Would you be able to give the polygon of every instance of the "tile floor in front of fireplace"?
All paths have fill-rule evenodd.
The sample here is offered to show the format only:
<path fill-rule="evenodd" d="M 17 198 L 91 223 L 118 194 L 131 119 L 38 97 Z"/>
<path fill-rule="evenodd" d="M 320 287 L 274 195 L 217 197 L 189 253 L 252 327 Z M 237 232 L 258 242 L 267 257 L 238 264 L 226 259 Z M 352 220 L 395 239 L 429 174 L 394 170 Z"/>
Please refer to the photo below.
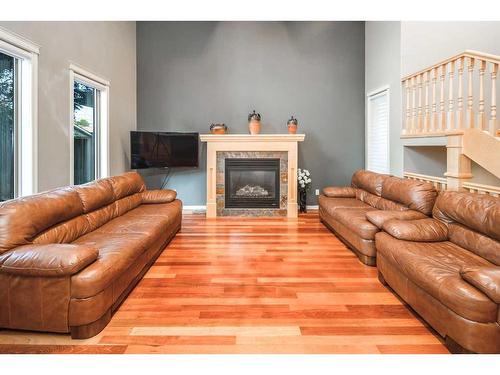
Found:
<path fill-rule="evenodd" d="M 317 212 L 302 215 L 297 219 L 275 218 L 230 218 L 206 219 L 202 214 L 184 214 L 182 229 L 114 315 L 110 323 L 99 335 L 87 340 L 73 340 L 67 335 L 0 330 L 0 353 L 278 353 L 448 353 L 436 334 L 391 292 L 378 282 L 376 268 L 365 266 L 330 232 L 319 221 Z"/>

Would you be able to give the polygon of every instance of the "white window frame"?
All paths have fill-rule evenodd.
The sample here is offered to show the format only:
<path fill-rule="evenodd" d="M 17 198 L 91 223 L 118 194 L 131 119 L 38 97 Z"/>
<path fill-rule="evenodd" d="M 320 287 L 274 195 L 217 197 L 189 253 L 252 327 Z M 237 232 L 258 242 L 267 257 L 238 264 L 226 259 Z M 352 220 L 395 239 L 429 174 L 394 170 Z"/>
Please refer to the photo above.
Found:
<path fill-rule="evenodd" d="M 16 140 L 16 163 L 15 167 L 16 181 L 15 193 L 16 197 L 31 195 L 38 192 L 38 59 L 40 47 L 24 38 L 3 28 L 0 27 L 0 51 L 18 59 L 19 63 L 21 81 L 18 87 L 20 89 L 18 118 Z"/>
<path fill-rule="evenodd" d="M 390 156 L 390 131 L 391 127 L 390 118 L 390 86 L 386 85 L 367 93 L 366 100 L 366 109 L 367 113 L 365 125 L 365 168 L 368 169 L 368 162 L 370 141 L 369 136 L 370 132 L 369 131 L 371 115 L 370 105 L 370 101 L 377 97 L 386 93 L 387 95 L 388 120 L 387 139 L 387 169 L 386 173 L 390 174 L 391 167 Z"/>
<path fill-rule="evenodd" d="M 75 81 L 83 83 L 100 91 L 98 107 L 99 111 L 98 133 L 97 135 L 98 139 L 96 153 L 96 162 L 95 179 L 108 177 L 110 172 L 109 159 L 109 103 L 110 83 L 109 81 L 75 64 L 70 64 L 69 70 L 70 80 L 69 78 L 70 92 L 70 122 L 69 130 L 70 146 L 70 185 L 74 185 L 74 85 Z"/>

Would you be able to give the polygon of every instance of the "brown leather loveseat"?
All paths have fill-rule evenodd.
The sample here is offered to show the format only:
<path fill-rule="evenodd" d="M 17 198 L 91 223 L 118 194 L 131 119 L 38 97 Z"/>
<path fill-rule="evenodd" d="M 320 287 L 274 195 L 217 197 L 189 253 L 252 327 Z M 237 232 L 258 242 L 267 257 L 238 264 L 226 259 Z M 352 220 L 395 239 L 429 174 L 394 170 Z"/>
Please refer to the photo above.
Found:
<path fill-rule="evenodd" d="M 337 234 L 356 254 L 363 263 L 372 266 L 376 265 L 376 257 L 375 236 L 381 229 L 384 222 L 390 219 L 413 219 L 424 218 L 430 215 L 438 192 L 431 183 L 410 180 L 372 172 L 364 170 L 358 170 L 352 176 L 351 187 L 327 187 L 323 189 L 323 193 L 319 198 L 319 213 L 321 221 Z"/>
<path fill-rule="evenodd" d="M 176 192 L 169 190 L 147 191 L 140 175 L 133 171 L 122 175 L 99 180 L 83 185 L 61 188 L 40 194 L 7 201 L 0 204 L 0 328 L 58 332 L 70 332 L 73 338 L 85 338 L 93 336 L 103 329 L 110 320 L 111 315 L 181 227 L 182 203 L 176 199 Z"/>
<path fill-rule="evenodd" d="M 379 276 L 382 282 L 386 283 L 435 329 L 441 336 L 446 337 L 446 343 L 450 350 L 456 352 L 469 351 L 483 353 L 500 353 L 500 198 L 473 193 L 449 192 L 441 192 L 433 209 L 433 218 L 406 221 L 390 220 L 383 224 L 383 231 L 376 235 L 377 261 Z"/>

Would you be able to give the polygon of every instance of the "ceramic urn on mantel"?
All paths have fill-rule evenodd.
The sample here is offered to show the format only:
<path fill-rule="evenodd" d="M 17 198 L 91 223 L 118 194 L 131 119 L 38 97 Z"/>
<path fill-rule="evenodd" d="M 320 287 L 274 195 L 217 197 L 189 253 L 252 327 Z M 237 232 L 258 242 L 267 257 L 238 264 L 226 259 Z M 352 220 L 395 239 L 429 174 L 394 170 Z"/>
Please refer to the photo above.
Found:
<path fill-rule="evenodd" d="M 226 134 L 222 135 L 208 134 L 201 134 L 200 140 L 207 143 L 207 189 L 206 212 L 207 218 L 214 218 L 218 216 L 285 216 L 289 218 L 294 218 L 298 217 L 297 189 L 298 143 L 304 141 L 306 134 Z M 233 159 L 244 160 L 268 159 L 280 160 L 280 169 L 275 172 L 279 175 L 280 205 L 276 209 L 262 208 L 250 208 L 246 211 L 241 209 L 228 209 L 224 207 L 225 202 L 224 195 L 227 188 L 224 183 L 228 180 L 224 176 L 225 157 Z"/>

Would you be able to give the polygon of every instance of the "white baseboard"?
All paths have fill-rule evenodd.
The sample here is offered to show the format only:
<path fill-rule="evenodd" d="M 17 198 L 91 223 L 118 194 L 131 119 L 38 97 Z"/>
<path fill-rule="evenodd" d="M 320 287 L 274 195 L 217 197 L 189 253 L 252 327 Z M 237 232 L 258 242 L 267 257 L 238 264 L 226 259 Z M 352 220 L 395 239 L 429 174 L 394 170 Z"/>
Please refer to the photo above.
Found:
<path fill-rule="evenodd" d="M 183 210 L 188 211 L 206 211 L 206 205 L 185 205 L 184 207 L 183 205 Z"/>

